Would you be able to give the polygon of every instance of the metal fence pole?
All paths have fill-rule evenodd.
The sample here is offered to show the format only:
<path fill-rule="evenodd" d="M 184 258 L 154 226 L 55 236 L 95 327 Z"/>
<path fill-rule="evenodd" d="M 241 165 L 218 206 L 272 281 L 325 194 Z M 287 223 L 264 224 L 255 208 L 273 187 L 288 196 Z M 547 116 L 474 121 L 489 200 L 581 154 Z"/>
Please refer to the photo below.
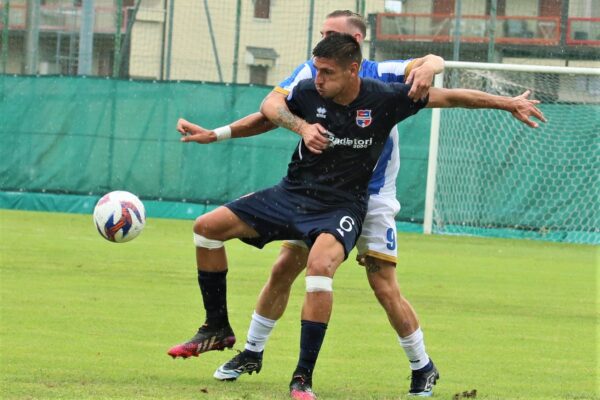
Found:
<path fill-rule="evenodd" d="M 83 0 L 82 7 L 82 16 L 80 30 L 80 34 L 77 71 L 78 75 L 91 75 L 92 71 L 93 44 L 94 32 L 94 0 Z"/>
<path fill-rule="evenodd" d="M 3 20 L 2 43 L 2 52 L 1 57 L 2 73 L 6 73 L 7 69 L 8 51 L 9 22 L 10 0 L 5 0 L 3 11 Z"/>
<path fill-rule="evenodd" d="M 239 58 L 239 43 L 240 39 L 241 17 L 241 0 L 237 0 L 236 9 L 236 17 L 234 47 L 233 71 L 232 81 L 234 84 L 237 83 L 237 79 Z"/>
<path fill-rule="evenodd" d="M 213 52 L 215 59 L 219 80 L 220 83 L 224 82 L 221 67 L 220 61 L 218 53 L 218 48 L 216 42 L 215 34 L 212 23 L 212 20 L 209 7 L 207 0 L 204 0 L 204 5 L 207 21 L 209 31 L 210 35 Z M 169 77 L 166 78 L 169 79 Z M 170 0 L 173 1 L 175 0 Z M 172 23 L 172 18 L 171 21 Z"/>
<path fill-rule="evenodd" d="M 121 53 L 125 55 L 125 57 L 122 57 L 121 64 L 120 68 L 121 76 L 125 77 L 129 76 L 130 64 L 131 33 L 139 10 L 140 6 L 142 0 L 136 0 L 134 8 L 128 11 L 127 26 L 126 24 L 125 32 Z"/>
<path fill-rule="evenodd" d="M 169 0 L 168 23 L 167 45 L 166 64 L 166 74 L 165 79 L 170 81 L 171 77 L 171 72 L 172 50 L 173 24 L 174 16 L 174 0 Z"/>
<path fill-rule="evenodd" d="M 306 58 L 307 60 L 311 58 L 312 52 L 312 42 L 313 30 L 314 10 L 315 2 L 314 0 L 310 0 L 309 13 L 308 27 L 307 40 L 307 53 Z"/>
<path fill-rule="evenodd" d="M 496 27 L 497 5 L 497 0 L 490 0 L 490 18 L 489 33 L 488 52 L 488 56 L 487 58 L 488 62 L 495 62 L 495 39 Z"/>
<path fill-rule="evenodd" d="M 165 74 L 165 55 L 167 24 L 167 0 L 163 0 L 163 17 L 161 49 L 160 69 L 159 78 L 161 81 L 164 80 Z"/>
<path fill-rule="evenodd" d="M 455 9 L 455 28 L 454 37 L 453 60 L 458 62 L 460 55 L 460 51 L 461 29 L 461 8 L 462 0 L 456 0 Z"/>
<path fill-rule="evenodd" d="M 565 50 L 567 36 L 567 32 L 569 13 L 569 4 L 570 0 L 563 0 L 561 3 L 560 29 L 560 46 Z"/>
<path fill-rule="evenodd" d="M 24 69 L 24 73 L 28 75 L 37 74 L 38 70 L 39 38 L 40 10 L 40 0 L 27 0 L 26 29 L 25 42 L 26 40 L 26 55 Z"/>
<path fill-rule="evenodd" d="M 116 0 L 117 13 L 116 17 L 116 27 L 114 41 L 114 48 L 113 71 L 113 77 L 120 77 L 121 53 L 121 34 L 123 15 L 122 16 L 123 8 L 123 0 Z"/>
<path fill-rule="evenodd" d="M 377 39 L 377 19 L 376 14 L 369 14 L 368 19 L 368 24 L 370 28 L 370 37 L 371 42 L 369 48 L 369 60 L 375 60 L 376 53 Z"/>

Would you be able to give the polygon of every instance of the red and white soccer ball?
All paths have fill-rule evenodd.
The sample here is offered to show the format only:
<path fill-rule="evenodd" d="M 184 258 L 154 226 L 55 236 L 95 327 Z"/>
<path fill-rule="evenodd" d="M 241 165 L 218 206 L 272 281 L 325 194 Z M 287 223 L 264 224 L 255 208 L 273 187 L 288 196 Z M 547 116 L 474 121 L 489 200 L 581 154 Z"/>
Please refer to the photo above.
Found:
<path fill-rule="evenodd" d="M 106 239 L 110 241 L 119 243 L 131 241 L 139 235 L 145 226 L 146 217 L 144 205 L 136 195 L 126 191 L 113 191 L 103 196 L 97 203 L 94 210 L 93 217 L 96 226 L 100 234 Z"/>

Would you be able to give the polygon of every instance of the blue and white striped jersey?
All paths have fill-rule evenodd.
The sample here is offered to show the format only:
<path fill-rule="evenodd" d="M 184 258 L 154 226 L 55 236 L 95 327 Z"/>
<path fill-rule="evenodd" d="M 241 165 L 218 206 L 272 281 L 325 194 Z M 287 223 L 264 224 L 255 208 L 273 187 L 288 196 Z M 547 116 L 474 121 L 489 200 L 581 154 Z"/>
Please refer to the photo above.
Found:
<path fill-rule="evenodd" d="M 396 126 L 391 130 L 383 151 L 375 167 L 368 189 L 369 194 L 376 194 L 396 196 L 396 180 L 400 164 L 398 134 Z M 368 60 L 363 60 L 359 73 L 360 78 L 370 78 L 386 82 L 396 82 L 403 83 L 406 74 L 410 71 L 412 60 L 393 60 L 381 62 L 377 62 Z M 316 70 L 311 59 L 297 67 L 295 71 L 287 78 L 280 83 L 274 90 L 287 96 L 300 81 L 306 79 L 313 79 L 316 75 Z"/>

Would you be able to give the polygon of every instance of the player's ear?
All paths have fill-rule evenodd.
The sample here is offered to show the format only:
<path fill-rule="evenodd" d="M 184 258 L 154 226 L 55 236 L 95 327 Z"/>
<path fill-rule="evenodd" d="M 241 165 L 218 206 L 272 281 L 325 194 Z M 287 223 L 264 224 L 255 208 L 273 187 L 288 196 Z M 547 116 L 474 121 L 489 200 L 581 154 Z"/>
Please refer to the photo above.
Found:
<path fill-rule="evenodd" d="M 360 67 L 359 63 L 353 62 L 350 65 L 350 71 L 353 76 L 358 74 Z"/>

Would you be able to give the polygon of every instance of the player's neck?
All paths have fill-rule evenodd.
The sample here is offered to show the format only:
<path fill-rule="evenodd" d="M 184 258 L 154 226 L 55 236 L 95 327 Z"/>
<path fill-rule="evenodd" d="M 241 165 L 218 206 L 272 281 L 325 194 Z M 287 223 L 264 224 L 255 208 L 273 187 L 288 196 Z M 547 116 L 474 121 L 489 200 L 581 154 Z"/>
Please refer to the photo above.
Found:
<path fill-rule="evenodd" d="M 332 99 L 333 102 L 340 105 L 344 105 L 344 106 L 348 105 L 357 98 L 360 92 L 361 80 L 357 76 L 356 79 L 351 80 L 347 85 L 344 90 Z"/>

